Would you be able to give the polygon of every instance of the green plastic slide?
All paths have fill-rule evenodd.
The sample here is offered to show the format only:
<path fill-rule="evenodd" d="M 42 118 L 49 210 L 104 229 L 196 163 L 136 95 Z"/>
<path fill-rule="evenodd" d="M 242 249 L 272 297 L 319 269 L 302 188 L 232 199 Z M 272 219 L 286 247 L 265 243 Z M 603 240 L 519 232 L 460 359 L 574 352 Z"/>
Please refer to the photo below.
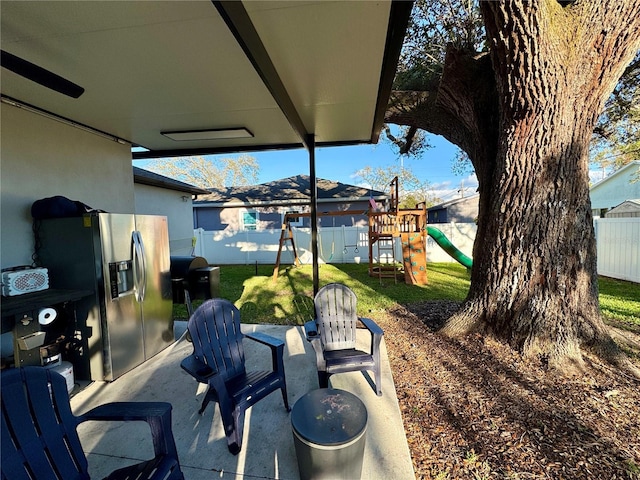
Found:
<path fill-rule="evenodd" d="M 472 266 L 472 259 L 467 256 L 454 246 L 444 234 L 444 233 L 435 227 L 427 226 L 427 234 L 434 239 L 435 242 L 453 258 L 465 267 L 470 269 Z"/>

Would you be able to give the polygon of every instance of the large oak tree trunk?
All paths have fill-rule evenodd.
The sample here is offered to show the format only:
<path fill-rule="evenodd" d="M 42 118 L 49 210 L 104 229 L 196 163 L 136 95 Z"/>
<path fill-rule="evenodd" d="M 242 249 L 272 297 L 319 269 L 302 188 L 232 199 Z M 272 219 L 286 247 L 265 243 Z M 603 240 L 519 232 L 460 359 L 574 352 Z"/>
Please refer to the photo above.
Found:
<path fill-rule="evenodd" d="M 526 83 L 540 95 L 530 104 L 524 107 L 528 111 L 504 117 L 493 172 L 481 185 L 478 240 L 474 246 L 472 280 L 466 308 L 451 320 L 447 328 L 448 332 L 463 331 L 479 324 L 527 353 L 541 352 L 556 357 L 578 357 L 578 346 L 581 341 L 606 341 L 607 336 L 599 314 L 597 287 L 595 240 L 590 209 L 587 151 L 592 126 L 597 114 L 588 112 L 584 104 L 568 92 L 545 96 L 542 78 Z"/>
<path fill-rule="evenodd" d="M 413 116 L 391 104 L 386 120 L 415 125 L 446 137 L 468 152 L 479 179 L 480 204 L 470 291 L 462 310 L 449 320 L 443 331 L 454 335 L 476 330 L 488 331 L 527 354 L 540 354 L 554 365 L 566 368 L 580 364 L 580 346 L 590 345 L 615 360 L 617 351 L 599 315 L 595 240 L 589 200 L 588 149 L 590 137 L 604 102 L 626 66 L 640 47 L 640 0 L 613 2 L 578 2 L 565 8 L 554 0 L 480 2 L 490 46 L 490 66 L 483 57 L 461 52 L 449 52 L 437 98 L 413 103 Z M 428 116 L 442 118 L 457 117 L 457 126 L 451 132 Z M 402 104 L 402 93 L 395 97 Z"/>

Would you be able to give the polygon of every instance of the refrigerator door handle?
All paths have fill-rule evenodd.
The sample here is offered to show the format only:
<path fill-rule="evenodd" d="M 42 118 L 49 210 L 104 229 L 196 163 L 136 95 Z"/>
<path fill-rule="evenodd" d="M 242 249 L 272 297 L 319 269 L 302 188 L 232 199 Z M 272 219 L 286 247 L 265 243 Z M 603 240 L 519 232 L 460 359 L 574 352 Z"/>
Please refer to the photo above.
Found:
<path fill-rule="evenodd" d="M 141 302 L 143 298 L 142 277 L 142 262 L 140 244 L 139 231 L 132 231 L 132 240 L 134 249 L 133 252 L 133 270 L 134 292 L 136 301 Z"/>
<path fill-rule="evenodd" d="M 141 266 L 141 301 L 143 301 L 146 295 L 147 279 L 147 262 L 146 253 L 142 236 L 141 232 L 138 231 L 138 242 L 140 250 Z"/>

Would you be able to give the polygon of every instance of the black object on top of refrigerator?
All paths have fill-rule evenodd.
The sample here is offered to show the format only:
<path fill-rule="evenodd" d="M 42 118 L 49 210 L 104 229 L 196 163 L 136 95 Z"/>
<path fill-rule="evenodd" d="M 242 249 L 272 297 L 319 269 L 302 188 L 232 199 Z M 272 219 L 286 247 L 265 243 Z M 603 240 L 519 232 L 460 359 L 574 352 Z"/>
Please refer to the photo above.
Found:
<path fill-rule="evenodd" d="M 49 271 L 51 285 L 55 288 L 87 289 L 95 293 L 76 306 L 82 347 L 81 365 L 75 365 L 77 378 L 93 380 L 114 380 L 159 352 L 173 342 L 172 296 L 167 218 L 162 216 L 100 213 L 93 213 L 78 217 L 41 220 L 36 235 L 40 244 L 37 252 L 41 262 Z"/>

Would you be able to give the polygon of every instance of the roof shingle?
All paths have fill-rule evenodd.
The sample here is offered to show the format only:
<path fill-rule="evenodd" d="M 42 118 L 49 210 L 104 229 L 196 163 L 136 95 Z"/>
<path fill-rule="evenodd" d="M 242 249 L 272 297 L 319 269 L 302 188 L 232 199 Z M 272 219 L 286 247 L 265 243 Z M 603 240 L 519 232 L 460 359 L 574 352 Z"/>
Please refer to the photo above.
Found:
<path fill-rule="evenodd" d="M 239 202 L 252 204 L 257 203 L 281 202 L 295 200 L 308 200 L 310 196 L 310 177 L 306 175 L 298 175 L 256 185 L 235 187 L 211 188 L 209 194 L 200 196 L 195 204 Z M 317 193 L 318 199 L 333 199 L 340 200 L 348 198 L 352 198 L 387 197 L 384 192 L 323 179 L 317 178 Z"/>

